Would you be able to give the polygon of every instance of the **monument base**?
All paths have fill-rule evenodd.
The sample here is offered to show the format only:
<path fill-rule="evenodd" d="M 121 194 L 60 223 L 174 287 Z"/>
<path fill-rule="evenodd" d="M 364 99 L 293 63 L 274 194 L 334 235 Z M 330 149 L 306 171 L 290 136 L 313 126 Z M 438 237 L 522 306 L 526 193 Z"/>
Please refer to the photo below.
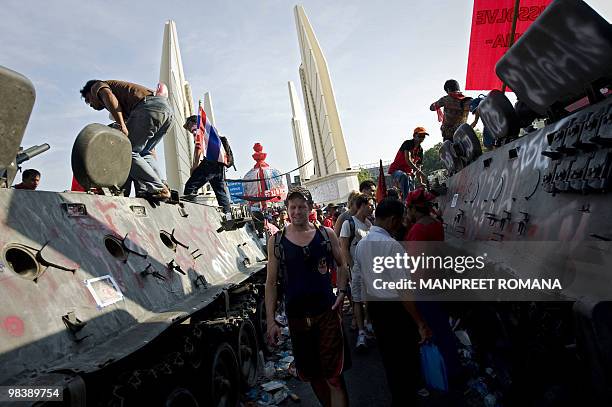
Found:
<path fill-rule="evenodd" d="M 311 179 L 301 184 L 310 191 L 315 203 L 321 204 L 347 202 L 350 191 L 359 191 L 359 183 L 357 175 L 360 170 L 351 170 L 332 174 L 321 177 Z"/>

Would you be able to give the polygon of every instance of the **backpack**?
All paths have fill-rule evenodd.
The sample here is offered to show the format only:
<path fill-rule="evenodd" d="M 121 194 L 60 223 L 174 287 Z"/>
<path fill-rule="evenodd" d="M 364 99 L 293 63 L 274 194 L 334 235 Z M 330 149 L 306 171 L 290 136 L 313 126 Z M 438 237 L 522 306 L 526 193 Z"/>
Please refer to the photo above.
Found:
<path fill-rule="evenodd" d="M 234 165 L 234 157 L 230 146 L 228 141 L 226 137 L 222 136 L 220 136 L 221 141 L 225 151 L 226 152 L 227 162 L 225 165 L 228 169 Z"/>
<path fill-rule="evenodd" d="M 287 277 L 284 248 L 281 243 L 286 231 L 286 227 L 274 235 L 274 255 L 279 262 L 277 277 L 277 283 L 278 297 L 282 299 L 283 293 L 283 285 L 284 281 Z M 321 232 L 324 240 L 323 244 L 326 246 L 326 256 L 329 264 L 332 264 L 328 261 L 333 258 L 331 242 L 329 238 L 329 234 L 324 226 L 318 226 L 317 230 Z"/>

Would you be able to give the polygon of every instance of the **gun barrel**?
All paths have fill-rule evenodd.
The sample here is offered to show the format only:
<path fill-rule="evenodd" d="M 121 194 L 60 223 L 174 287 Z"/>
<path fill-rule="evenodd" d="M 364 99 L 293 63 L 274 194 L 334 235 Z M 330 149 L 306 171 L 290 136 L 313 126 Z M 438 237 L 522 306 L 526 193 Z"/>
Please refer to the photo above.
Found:
<path fill-rule="evenodd" d="M 29 148 L 18 153 L 16 159 L 16 164 L 18 165 L 35 157 L 36 156 L 41 154 L 50 149 L 50 145 L 47 143 L 40 145 L 36 145 Z"/>

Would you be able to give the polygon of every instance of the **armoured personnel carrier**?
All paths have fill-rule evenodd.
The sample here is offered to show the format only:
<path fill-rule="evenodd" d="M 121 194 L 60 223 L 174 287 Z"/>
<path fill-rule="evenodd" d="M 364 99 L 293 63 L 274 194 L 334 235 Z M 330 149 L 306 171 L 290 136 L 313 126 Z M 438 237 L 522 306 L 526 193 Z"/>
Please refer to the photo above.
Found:
<path fill-rule="evenodd" d="M 548 405 L 612 405 L 612 297 L 606 296 L 612 280 L 609 242 L 612 238 L 612 30 L 608 22 L 581 0 L 555 0 L 497 63 L 496 74 L 516 94 L 518 102 L 514 107 L 501 91 L 492 91 L 478 108 L 484 124 L 495 137 L 498 148 L 483 153 L 472 129 L 464 123 L 439 152 L 450 175 L 438 201 L 445 225 L 447 242 L 453 247 L 479 253 L 495 251 L 495 247 L 508 248 L 502 263 L 509 275 L 535 267 L 545 267 L 576 246 L 590 247 L 591 261 L 600 267 L 597 275 L 585 276 L 587 262 L 556 263 L 556 273 L 585 278 L 604 290 L 585 290 L 574 296 L 556 297 L 554 302 L 480 302 L 456 304 L 477 348 L 482 351 L 484 364 L 496 366 L 503 378 L 508 396 L 504 405 L 537 406 Z M 537 118 L 545 119 L 546 126 L 537 130 L 529 126 Z M 559 251 L 541 251 L 545 246 Z"/>
<path fill-rule="evenodd" d="M 76 138 L 72 154 L 73 173 L 82 186 L 95 188 L 98 193 L 54 192 L 9 189 L 18 166 L 19 148 L 36 95 L 31 81 L 19 74 L 0 66 L 0 99 L 7 101 L 0 108 L 0 166 L 4 186 L 0 191 L 0 385 L 4 387 L 0 405 L 34 405 L 34 401 L 16 403 L 33 394 L 17 390 L 21 385 L 50 390 L 36 405 L 97 406 L 163 405 L 168 406 L 236 406 L 241 387 L 255 384 L 261 335 L 265 330 L 262 289 L 266 262 L 263 248 L 246 207 L 232 207 L 232 219 L 227 221 L 216 207 L 174 199 L 162 203 L 120 196 L 116 193 L 127 177 L 131 161 L 129 141 L 115 129 L 97 123 L 86 126 Z M 25 152 L 41 152 L 44 147 Z"/>

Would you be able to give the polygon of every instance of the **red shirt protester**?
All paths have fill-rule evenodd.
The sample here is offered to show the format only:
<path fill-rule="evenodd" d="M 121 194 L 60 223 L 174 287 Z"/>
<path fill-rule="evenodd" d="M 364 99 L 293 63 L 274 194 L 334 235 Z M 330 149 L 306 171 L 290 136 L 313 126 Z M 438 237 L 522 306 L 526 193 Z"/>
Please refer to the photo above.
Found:
<path fill-rule="evenodd" d="M 412 221 L 412 225 L 407 231 L 404 237 L 404 241 L 444 241 L 444 229 L 442 223 L 435 218 L 435 212 L 432 203 L 436 196 L 421 188 L 409 193 L 406 201 L 406 205 L 408 209 L 408 213 L 413 217 Z"/>
<path fill-rule="evenodd" d="M 333 228 L 333 220 L 332 216 L 329 216 L 324 219 L 323 224 L 326 228 L 327 227 Z"/>
<path fill-rule="evenodd" d="M 405 241 L 444 241 L 444 231 L 442 223 L 437 221 L 432 221 L 434 222 L 428 224 L 422 223 L 415 223 L 408 231 L 405 237 Z"/>
<path fill-rule="evenodd" d="M 411 174 L 413 170 L 408 164 L 405 157 L 405 151 L 409 153 L 410 158 L 415 165 L 420 166 L 423 160 L 423 149 L 420 144 L 416 142 L 414 138 L 409 140 L 405 140 L 399 149 L 393 161 L 389 167 L 388 174 L 392 174 L 399 169 L 407 174 Z M 423 127 L 417 127 L 414 131 L 415 136 L 423 137 L 428 134 Z"/>
<path fill-rule="evenodd" d="M 22 182 L 13 186 L 12 189 L 29 190 L 36 190 L 40 182 L 41 176 L 40 172 L 34 169 L 26 169 L 22 175 Z"/>
<path fill-rule="evenodd" d="M 12 187 L 15 189 L 32 190 L 36 190 L 34 189 L 36 188 L 28 185 L 25 185 L 22 181 L 22 183 L 17 184 Z"/>

